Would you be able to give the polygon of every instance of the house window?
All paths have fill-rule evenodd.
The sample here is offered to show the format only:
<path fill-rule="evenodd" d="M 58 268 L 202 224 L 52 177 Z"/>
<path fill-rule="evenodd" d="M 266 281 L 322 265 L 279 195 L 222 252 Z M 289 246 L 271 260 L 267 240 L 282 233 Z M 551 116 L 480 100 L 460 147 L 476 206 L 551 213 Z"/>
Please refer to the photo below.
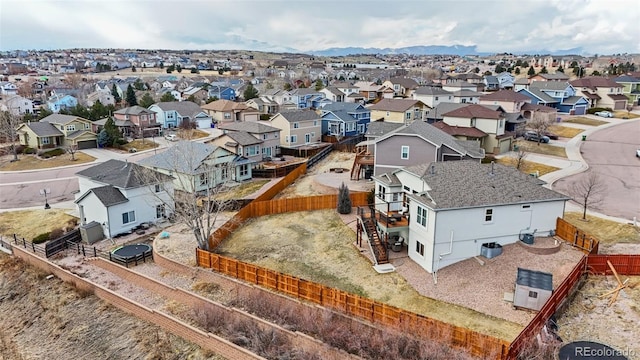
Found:
<path fill-rule="evenodd" d="M 499 120 L 499 128 L 502 128 L 504 125 L 504 120 Z"/>
<path fill-rule="evenodd" d="M 293 124 L 293 128 L 296 129 L 300 128 L 299 127 L 299 123 L 297 122 L 296 122 Z"/>
<path fill-rule="evenodd" d="M 386 188 L 384 186 L 380 185 L 379 184 L 378 193 L 379 197 L 384 200 L 385 198 L 386 192 Z"/>
<path fill-rule="evenodd" d="M 427 226 L 427 209 L 420 206 L 418 206 L 417 209 L 417 215 L 416 219 L 417 223 L 425 227 Z"/>
<path fill-rule="evenodd" d="M 126 224 L 131 223 L 135 221 L 135 211 L 130 211 L 122 214 L 122 220 L 123 224 Z"/>
<path fill-rule="evenodd" d="M 43 137 L 45 138 L 41 138 L 41 143 L 44 145 L 50 144 L 50 138 L 48 137 Z"/>
<path fill-rule="evenodd" d="M 253 156 L 258 155 L 259 151 L 259 146 L 255 145 L 253 146 L 251 146 L 245 147 L 245 156 Z"/>
<path fill-rule="evenodd" d="M 90 127 L 90 124 L 85 124 L 85 129 L 90 129 L 91 125 Z"/>
<path fill-rule="evenodd" d="M 399 198 L 399 194 L 397 193 L 393 193 L 392 196 L 392 200 L 393 202 L 397 202 Z"/>
<path fill-rule="evenodd" d="M 228 175 L 228 171 L 227 167 L 223 167 L 221 170 L 221 180 L 224 181 L 227 179 Z"/>
<path fill-rule="evenodd" d="M 410 120 L 411 118 L 411 113 L 409 110 L 407 113 L 406 111 L 405 118 L 406 120 Z"/>
<path fill-rule="evenodd" d="M 493 221 L 493 209 L 489 208 L 490 209 L 485 209 L 485 220 L 483 220 L 487 223 L 489 223 Z"/>
<path fill-rule="evenodd" d="M 525 204 L 527 205 L 522 205 L 521 208 L 522 211 L 530 211 L 531 209 L 531 205 L 529 204 Z"/>
<path fill-rule="evenodd" d="M 296 143 L 297 141 L 297 135 L 291 135 L 291 143 Z"/>
<path fill-rule="evenodd" d="M 466 103 L 466 98 L 462 98 L 461 101 L 461 103 Z"/>
<path fill-rule="evenodd" d="M 386 113 L 386 116 L 390 116 L 390 112 L 388 110 Z"/>
<path fill-rule="evenodd" d="M 224 119 L 231 119 L 231 114 L 229 113 L 224 113 Z"/>
<path fill-rule="evenodd" d="M 156 217 L 157 219 L 164 218 L 166 214 L 165 207 L 164 203 L 156 206 Z"/>
<path fill-rule="evenodd" d="M 317 126 L 317 120 L 314 120 L 313 122 L 313 126 Z"/>
<path fill-rule="evenodd" d="M 416 252 L 422 256 L 424 256 L 424 244 L 418 241 L 416 241 Z"/>
<path fill-rule="evenodd" d="M 248 164 L 242 164 L 244 165 L 240 165 L 239 172 L 240 176 L 247 176 L 248 174 Z"/>
<path fill-rule="evenodd" d="M 155 191 L 156 193 L 161 192 L 161 185 L 159 184 L 155 184 Z"/>
<path fill-rule="evenodd" d="M 75 124 L 71 124 L 73 125 L 67 125 L 66 128 L 67 131 L 75 131 L 76 129 Z"/>
<path fill-rule="evenodd" d="M 401 159 L 409 159 L 409 146 L 402 146 L 401 149 Z"/>
<path fill-rule="evenodd" d="M 529 291 L 528 297 L 529 296 L 531 298 L 536 298 L 538 297 L 538 293 L 534 291 Z"/>
<path fill-rule="evenodd" d="M 265 140 L 269 137 L 268 136 L 267 134 L 263 134 L 262 136 L 263 140 Z"/>
<path fill-rule="evenodd" d="M 285 138 L 285 142 L 288 143 L 290 142 L 289 136 L 286 136 Z"/>
<path fill-rule="evenodd" d="M 438 95 L 437 97 L 436 95 L 435 100 L 438 101 L 439 99 Z"/>
<path fill-rule="evenodd" d="M 470 125 L 471 127 L 475 127 L 476 125 L 476 118 L 471 118 Z"/>
<path fill-rule="evenodd" d="M 172 119 L 174 118 L 174 114 L 172 113 L 168 113 L 167 115 L 167 119 Z"/>
<path fill-rule="evenodd" d="M 207 184 L 208 182 L 208 178 L 206 174 L 200 174 L 199 181 L 200 179 L 200 185 L 203 186 Z"/>

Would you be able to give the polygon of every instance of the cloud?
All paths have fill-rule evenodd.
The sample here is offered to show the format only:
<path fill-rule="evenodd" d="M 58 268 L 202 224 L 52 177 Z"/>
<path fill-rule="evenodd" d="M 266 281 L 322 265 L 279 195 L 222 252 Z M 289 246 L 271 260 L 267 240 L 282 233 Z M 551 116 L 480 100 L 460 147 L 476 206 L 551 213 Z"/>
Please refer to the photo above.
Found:
<path fill-rule="evenodd" d="M 621 0 L 548 0 L 516 2 L 512 1 L 422 0 L 317 1 L 253 0 L 219 1 L 190 0 L 186 1 L 115 0 L 111 1 L 77 0 L 2 0 L 0 15 L 0 50 L 21 49 L 49 49 L 83 47 L 190 49 L 240 49 L 273 50 L 295 49 L 306 51 L 335 47 L 399 47 L 417 45 L 476 45 L 479 52 L 493 52 L 540 50 L 556 50 L 582 47 L 591 53 L 640 52 L 640 41 L 636 35 L 640 9 L 633 2 Z"/>

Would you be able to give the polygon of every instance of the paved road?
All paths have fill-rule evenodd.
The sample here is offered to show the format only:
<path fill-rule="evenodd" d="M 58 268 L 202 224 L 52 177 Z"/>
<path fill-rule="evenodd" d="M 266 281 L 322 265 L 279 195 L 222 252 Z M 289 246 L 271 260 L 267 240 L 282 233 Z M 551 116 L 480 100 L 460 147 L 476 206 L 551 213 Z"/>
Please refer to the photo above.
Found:
<path fill-rule="evenodd" d="M 589 164 L 589 171 L 560 179 L 554 183 L 553 189 L 566 193 L 578 182 L 585 178 L 591 172 L 597 172 L 604 181 L 607 190 L 602 203 L 598 207 L 598 211 L 607 215 L 631 219 L 635 217 L 640 219 L 640 159 L 635 156 L 636 149 L 640 148 L 640 121 L 629 122 L 599 130 L 589 135 L 587 139 L 581 146 L 581 152 L 584 159 Z"/>

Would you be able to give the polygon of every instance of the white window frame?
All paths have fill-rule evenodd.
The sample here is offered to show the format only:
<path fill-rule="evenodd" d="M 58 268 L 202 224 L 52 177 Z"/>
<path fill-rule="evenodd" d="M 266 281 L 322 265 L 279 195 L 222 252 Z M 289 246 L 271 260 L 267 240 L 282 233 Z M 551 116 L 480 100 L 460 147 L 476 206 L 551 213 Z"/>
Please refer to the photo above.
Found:
<path fill-rule="evenodd" d="M 161 184 L 155 184 L 154 189 L 155 193 L 158 193 L 162 191 Z"/>
<path fill-rule="evenodd" d="M 165 204 L 158 204 L 160 205 L 156 205 L 156 218 L 158 219 L 165 218 L 166 216 L 166 209 Z"/>
<path fill-rule="evenodd" d="M 293 145 L 293 143 L 297 143 L 297 135 L 291 135 L 291 141 L 290 141 Z"/>
<path fill-rule="evenodd" d="M 486 208 L 484 212 L 484 223 L 486 224 L 493 223 L 493 219 L 495 214 L 493 208 Z"/>
<path fill-rule="evenodd" d="M 298 122 L 294 122 L 293 124 L 293 128 L 296 129 L 298 129 L 300 127 Z"/>
<path fill-rule="evenodd" d="M 66 131 L 75 131 L 76 129 L 75 124 L 70 124 L 72 125 L 67 125 L 66 127 Z"/>
<path fill-rule="evenodd" d="M 135 222 L 136 220 L 135 215 L 135 211 L 133 210 L 123 213 L 122 214 L 122 219 L 123 225 L 129 224 Z M 126 222 L 125 219 L 125 215 L 126 217 Z"/>
<path fill-rule="evenodd" d="M 410 147 L 408 146 L 401 146 L 401 159 L 405 159 L 405 160 L 409 159 L 409 155 Z"/>
<path fill-rule="evenodd" d="M 248 164 L 241 164 L 239 168 L 239 175 L 242 176 L 247 176 L 248 174 L 248 168 L 249 170 Z"/>
<path fill-rule="evenodd" d="M 43 145 L 47 145 L 51 143 L 50 138 L 51 137 L 45 137 L 41 138 L 41 144 Z"/>
<path fill-rule="evenodd" d="M 416 222 L 426 228 L 427 228 L 427 220 L 428 214 L 427 209 L 420 206 L 417 206 L 417 211 Z"/>
<path fill-rule="evenodd" d="M 424 248 L 425 248 L 424 244 L 419 241 L 416 240 L 416 250 L 415 248 L 416 253 L 423 257 L 424 257 Z"/>

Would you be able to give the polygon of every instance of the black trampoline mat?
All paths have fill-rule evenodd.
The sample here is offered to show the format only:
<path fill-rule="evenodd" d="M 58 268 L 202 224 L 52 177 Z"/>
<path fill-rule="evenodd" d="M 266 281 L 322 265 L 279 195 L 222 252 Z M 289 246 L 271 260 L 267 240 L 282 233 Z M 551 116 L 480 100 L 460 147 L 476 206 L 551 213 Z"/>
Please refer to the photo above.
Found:
<path fill-rule="evenodd" d="M 587 360 L 585 359 L 594 360 L 630 360 L 627 356 L 632 355 L 627 348 L 627 351 L 612 348 L 606 345 L 589 341 L 577 341 L 562 346 L 559 351 L 559 360 Z"/>
<path fill-rule="evenodd" d="M 136 257 L 141 255 L 146 252 L 151 251 L 151 246 L 146 244 L 136 244 L 132 245 L 126 245 L 114 251 L 113 254 L 121 258 L 127 259 Z"/>

